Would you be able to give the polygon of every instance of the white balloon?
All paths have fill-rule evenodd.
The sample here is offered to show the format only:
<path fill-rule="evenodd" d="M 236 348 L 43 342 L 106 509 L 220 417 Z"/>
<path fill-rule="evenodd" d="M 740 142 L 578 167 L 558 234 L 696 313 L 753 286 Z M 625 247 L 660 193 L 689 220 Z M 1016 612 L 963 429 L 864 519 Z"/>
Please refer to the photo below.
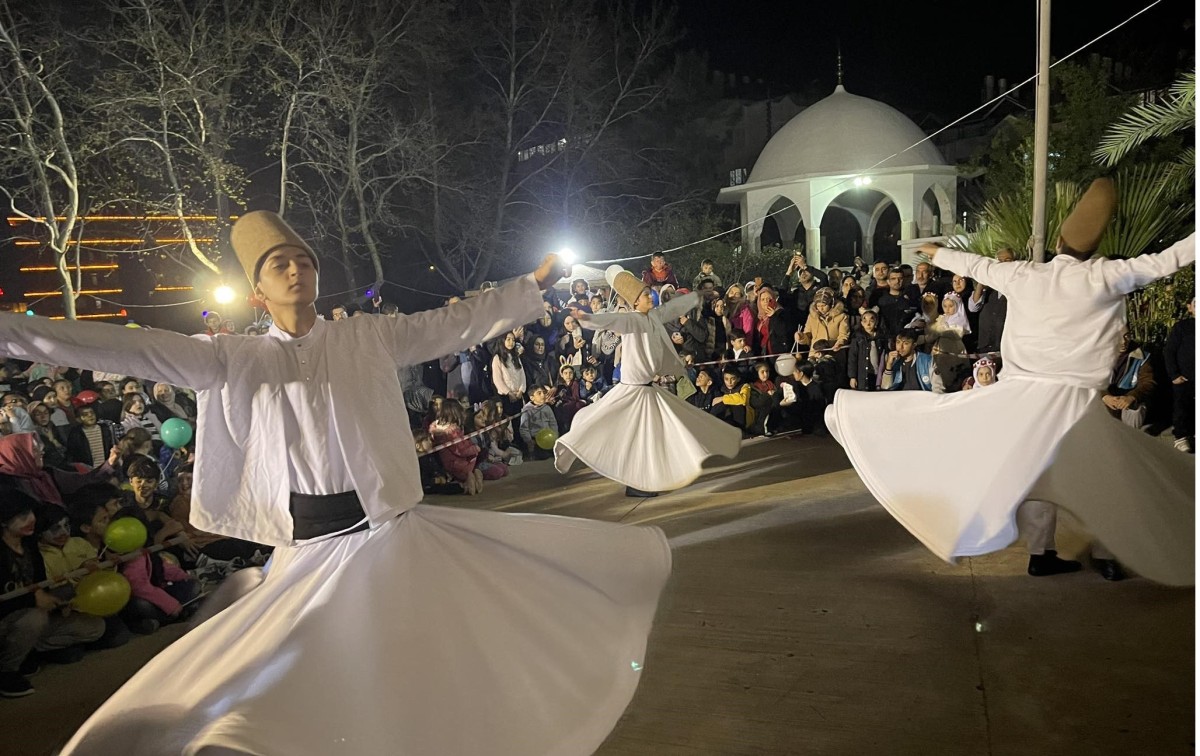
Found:
<path fill-rule="evenodd" d="M 605 269 L 605 279 L 610 287 L 614 285 L 614 278 L 620 273 L 624 271 L 624 268 L 618 264 L 614 264 Z"/>

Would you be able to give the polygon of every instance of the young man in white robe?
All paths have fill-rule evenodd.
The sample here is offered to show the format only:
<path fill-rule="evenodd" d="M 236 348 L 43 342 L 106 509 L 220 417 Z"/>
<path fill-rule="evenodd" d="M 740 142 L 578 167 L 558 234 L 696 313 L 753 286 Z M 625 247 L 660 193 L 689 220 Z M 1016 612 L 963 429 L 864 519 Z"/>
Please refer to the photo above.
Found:
<path fill-rule="evenodd" d="M 670 550 L 661 531 L 574 519 L 425 506 L 397 369 L 484 342 L 539 316 L 542 289 L 562 274 L 552 256 L 535 273 L 458 304 L 399 318 L 367 316 L 327 322 L 316 316 L 318 261 L 310 247 L 273 213 L 258 211 L 240 217 L 231 234 L 234 250 L 274 323 L 266 336 L 225 335 L 188 337 L 168 332 L 0 315 L 0 351 L 13 357 L 130 373 L 200 390 L 197 465 L 190 520 L 197 529 L 274 545 L 272 564 L 260 585 L 157 655 L 94 713 L 62 754 L 382 754 L 590 754 L 600 745 L 636 689 L 650 623 L 670 566 Z"/>
<path fill-rule="evenodd" d="M 911 532 L 942 559 L 979 555 L 1005 548 L 1018 537 L 1014 512 L 1029 499 L 1039 520 L 1035 533 L 1026 533 L 1032 552 L 1030 571 L 1071 569 L 1053 552 L 1054 503 L 1070 510 L 1094 537 L 1134 571 L 1162 583 L 1194 584 L 1194 460 L 1111 418 L 1098 397 L 1108 383 L 1125 324 L 1125 295 L 1195 262 L 1195 234 L 1160 253 L 1128 258 L 1092 258 L 1117 202 L 1111 180 L 1095 181 L 1061 227 L 1056 257 L 1050 263 L 1000 262 L 974 254 L 924 245 L 920 249 L 937 266 L 975 280 L 1006 295 L 1009 305 L 1001 349 L 1005 379 L 987 390 L 943 395 L 908 392 L 881 394 L 842 392 L 827 412 L 827 423 L 872 494 Z M 893 449 L 894 437 L 920 438 L 941 475 L 912 477 L 910 460 Z M 959 441 L 962 428 L 987 428 L 993 434 L 987 454 Z"/>
<path fill-rule="evenodd" d="M 703 461 L 714 454 L 734 458 L 740 450 L 741 434 L 734 428 L 652 383 L 660 375 L 687 375 L 687 367 L 679 357 L 664 325 L 699 306 L 698 293 L 674 297 L 668 304 L 655 308 L 647 285 L 623 269 L 608 278 L 615 291 L 633 308 L 633 312 L 591 314 L 576 310 L 578 321 L 588 329 L 605 329 L 622 335 L 621 380 L 600 400 L 581 409 L 573 418 L 571 431 L 558 439 L 554 448 L 556 469 L 565 474 L 577 458 L 602 475 L 626 486 L 628 496 L 651 496 L 688 485 L 700 475 Z"/>

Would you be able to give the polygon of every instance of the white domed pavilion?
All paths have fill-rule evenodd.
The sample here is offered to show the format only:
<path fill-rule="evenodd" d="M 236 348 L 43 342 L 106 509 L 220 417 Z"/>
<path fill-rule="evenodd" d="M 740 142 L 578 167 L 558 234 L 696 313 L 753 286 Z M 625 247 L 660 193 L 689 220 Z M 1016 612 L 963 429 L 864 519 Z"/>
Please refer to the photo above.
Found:
<path fill-rule="evenodd" d="M 848 265 L 858 253 L 869 262 L 876 258 L 874 241 L 878 232 L 891 236 L 879 223 L 893 207 L 899 218 L 899 240 L 933 235 L 954 225 L 957 173 L 911 119 L 882 102 L 851 94 L 839 83 L 833 93 L 793 117 L 769 140 L 759 156 L 745 184 L 720 190 L 718 203 L 740 205 L 744 244 L 755 250 L 760 247 L 765 223 L 773 221 L 783 244 L 803 243 L 813 265 Z M 839 225 L 838 248 L 824 249 L 822 227 L 826 223 Z M 899 250 L 881 251 L 883 257 L 895 257 Z"/>

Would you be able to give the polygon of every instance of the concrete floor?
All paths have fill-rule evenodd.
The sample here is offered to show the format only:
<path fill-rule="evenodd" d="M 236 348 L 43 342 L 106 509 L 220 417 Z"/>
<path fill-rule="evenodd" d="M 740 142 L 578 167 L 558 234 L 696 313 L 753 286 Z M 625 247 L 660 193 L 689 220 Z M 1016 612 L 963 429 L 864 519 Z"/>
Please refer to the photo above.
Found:
<path fill-rule="evenodd" d="M 779 754 L 1194 754 L 1194 597 L 1191 589 L 1167 589 L 1138 578 L 1110 585 L 1093 572 L 1037 579 L 1025 575 L 1026 556 L 1018 548 L 951 566 L 936 560 L 874 503 L 831 439 L 755 440 L 731 463 L 712 465 L 708 474 L 690 488 L 648 500 L 626 499 L 618 486 L 581 469 L 561 477 L 546 462 L 525 464 L 475 498 L 448 497 L 437 503 L 588 517 L 661 526 L 674 546 L 674 568 L 649 645 L 643 681 L 628 711 L 599 752 L 605 756 Z M 0 701 L 0 754 L 49 754 L 130 674 L 180 633 L 170 628 L 120 649 L 96 654 L 71 667 L 49 667 L 34 679 L 38 693 L 25 699 Z M 1081 547 L 1067 536 L 1059 551 Z"/>

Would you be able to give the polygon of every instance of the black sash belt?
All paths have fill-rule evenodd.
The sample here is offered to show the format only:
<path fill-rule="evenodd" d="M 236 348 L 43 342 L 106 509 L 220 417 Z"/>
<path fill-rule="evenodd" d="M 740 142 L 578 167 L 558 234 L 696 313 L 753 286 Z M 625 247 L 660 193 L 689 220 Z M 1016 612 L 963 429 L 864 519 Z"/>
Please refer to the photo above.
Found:
<path fill-rule="evenodd" d="M 297 540 L 306 540 L 352 528 L 348 533 L 357 532 L 368 529 L 369 525 L 365 520 L 366 515 L 355 491 L 328 495 L 310 495 L 295 493 L 290 493 L 290 510 L 293 520 L 293 538 Z"/>

